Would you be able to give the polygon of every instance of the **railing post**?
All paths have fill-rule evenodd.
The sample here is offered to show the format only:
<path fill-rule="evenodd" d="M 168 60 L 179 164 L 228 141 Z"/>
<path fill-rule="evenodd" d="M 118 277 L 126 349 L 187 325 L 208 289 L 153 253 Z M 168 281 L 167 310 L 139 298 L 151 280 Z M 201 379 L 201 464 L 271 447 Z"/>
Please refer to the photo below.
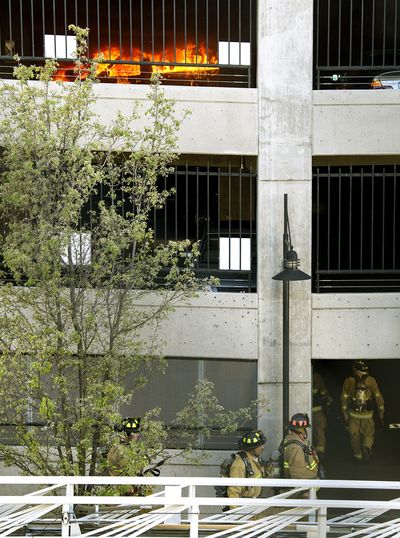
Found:
<path fill-rule="evenodd" d="M 165 496 L 167 500 L 168 496 L 174 497 L 181 497 L 182 493 L 181 487 L 179 486 L 165 486 Z M 165 523 L 172 524 L 180 524 L 181 522 L 181 513 L 171 515 L 166 521 L 165 519 Z M 166 505 L 167 507 L 172 505 L 170 501 L 169 504 L 170 505 Z"/>
<path fill-rule="evenodd" d="M 309 496 L 310 500 L 316 500 L 317 497 L 316 496 L 317 489 L 315 487 L 311 487 L 309 491 Z M 309 518 L 308 516 L 309 522 L 315 523 L 316 521 L 316 512 L 315 511 L 311 513 L 310 512 Z"/>
<path fill-rule="evenodd" d="M 71 516 L 73 513 L 73 504 L 63 504 L 62 509 L 62 523 L 61 534 L 62 538 L 66 538 L 70 536 L 70 532 Z M 66 487 L 66 491 L 65 493 L 66 497 L 73 497 L 74 493 L 74 485 L 67 482 Z"/>
<path fill-rule="evenodd" d="M 190 528 L 190 538 L 198 538 L 199 511 L 199 506 L 195 505 L 191 505 L 189 516 Z M 194 499 L 196 496 L 196 485 L 189 485 L 189 499 Z"/>
<path fill-rule="evenodd" d="M 318 538 L 326 538 L 327 534 L 327 507 L 323 507 L 319 509 L 318 514 Z"/>

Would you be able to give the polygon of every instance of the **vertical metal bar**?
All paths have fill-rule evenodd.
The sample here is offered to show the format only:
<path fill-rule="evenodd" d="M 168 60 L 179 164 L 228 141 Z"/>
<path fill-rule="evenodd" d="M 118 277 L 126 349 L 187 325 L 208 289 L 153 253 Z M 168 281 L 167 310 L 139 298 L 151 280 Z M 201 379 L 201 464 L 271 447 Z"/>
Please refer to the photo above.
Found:
<path fill-rule="evenodd" d="M 143 62 L 144 58 L 144 29 L 143 14 L 143 0 L 140 0 L 140 11 L 141 31 L 141 56 L 140 61 Z"/>
<path fill-rule="evenodd" d="M 371 64 L 373 67 L 374 63 L 374 58 L 375 52 L 374 54 L 375 48 L 375 0 L 372 0 L 372 26 L 371 30 L 372 38 L 371 48 L 372 52 L 372 62 Z"/>
<path fill-rule="evenodd" d="M 248 87 L 250 87 L 252 82 L 253 76 L 253 71 L 255 67 L 253 64 L 252 57 L 253 59 L 252 51 L 253 47 L 252 38 L 252 21 L 253 13 L 252 0 L 249 0 L 250 17 L 249 20 L 249 32 L 250 52 L 250 61 L 249 74 Z"/>
<path fill-rule="evenodd" d="M 65 51 L 67 51 L 67 13 L 66 0 L 64 0 L 64 37 L 65 47 Z M 66 55 L 67 57 L 67 54 Z"/>
<path fill-rule="evenodd" d="M 219 49 L 220 35 L 220 30 L 219 26 L 220 22 L 220 0 L 217 0 L 216 18 L 217 34 L 217 45 Z M 220 59 L 218 57 L 218 63 L 220 63 Z"/>
<path fill-rule="evenodd" d="M 207 269 L 211 268 L 210 267 L 210 165 L 208 160 L 207 162 L 207 179 L 206 192 L 207 214 L 207 265 Z"/>
<path fill-rule="evenodd" d="M 363 217 L 364 209 L 363 205 L 364 201 L 364 170 L 362 166 L 360 176 L 360 269 L 364 268 L 363 267 Z"/>
<path fill-rule="evenodd" d="M 243 64 L 242 63 L 241 58 L 241 0 L 237 0 L 239 1 L 238 8 L 238 29 L 239 47 L 239 65 Z M 250 16 L 251 18 L 251 13 Z"/>
<path fill-rule="evenodd" d="M 242 269 L 242 169 L 240 165 L 239 167 L 239 267 L 241 271 Z"/>
<path fill-rule="evenodd" d="M 198 53 L 199 49 L 198 36 L 198 2 L 199 1 L 195 0 L 195 44 L 196 58 L 195 63 L 198 63 Z"/>
<path fill-rule="evenodd" d="M 54 47 L 54 55 L 57 59 L 58 56 L 56 48 L 56 19 L 55 4 L 55 0 L 53 0 L 53 5 L 52 3 L 53 11 L 53 29 Z"/>
<path fill-rule="evenodd" d="M 21 55 L 24 56 L 24 39 L 23 20 L 23 15 L 22 0 L 20 0 L 20 25 L 21 43 Z"/>
<path fill-rule="evenodd" d="M 32 56 L 35 57 L 35 42 L 34 35 L 35 37 L 34 22 L 34 11 L 33 0 L 31 0 L 31 38 L 32 52 Z"/>
<path fill-rule="evenodd" d="M 206 0 L 206 12 L 205 16 L 206 20 L 206 54 L 205 61 L 208 65 L 209 61 L 209 17 L 208 0 Z"/>
<path fill-rule="evenodd" d="M 375 169 L 374 165 L 372 165 L 371 186 L 371 259 L 370 268 L 373 269 L 374 243 L 374 187 L 375 173 Z"/>
<path fill-rule="evenodd" d="M 396 189 L 397 171 L 397 167 L 398 166 L 394 165 L 393 187 L 393 230 L 392 251 L 393 252 L 392 265 L 393 269 L 395 269 L 396 263 Z"/>
<path fill-rule="evenodd" d="M 350 166 L 349 188 L 349 268 L 351 271 L 352 265 L 352 203 L 353 177 L 352 166 Z"/>
<path fill-rule="evenodd" d="M 175 226 L 175 241 L 179 240 L 178 239 L 178 168 L 179 167 L 175 166 L 175 196 L 174 194 L 175 202 L 175 220 L 174 224 Z"/>
<path fill-rule="evenodd" d="M 340 66 L 341 64 L 341 18 L 342 12 L 341 14 L 342 8 L 342 0 L 339 0 L 338 3 L 338 52 L 338 61 L 337 65 Z"/>
<path fill-rule="evenodd" d="M 383 27 L 382 46 L 383 55 L 382 62 L 383 60 L 383 65 L 386 65 L 386 10 L 386 0 L 384 0 L 383 5 Z"/>
<path fill-rule="evenodd" d="M 185 172 L 186 170 L 185 179 L 186 184 L 185 203 L 185 209 L 186 213 L 185 217 L 186 227 L 186 238 L 187 240 L 189 238 L 188 233 L 188 161 L 186 161 L 186 165 Z"/>
<path fill-rule="evenodd" d="M 45 13 L 44 4 L 44 0 L 42 0 L 42 25 L 43 35 L 42 34 L 43 41 L 43 45 L 45 42 L 45 32 L 46 34 L 45 25 Z"/>
<path fill-rule="evenodd" d="M 327 52 L 326 65 L 329 66 L 330 64 L 330 11 L 331 7 L 330 4 L 330 0 L 328 0 L 327 19 Z"/>
<path fill-rule="evenodd" d="M 360 66 L 363 66 L 363 47 L 364 27 L 364 0 L 361 0 L 361 23 L 360 28 L 361 26 L 360 39 Z"/>
<path fill-rule="evenodd" d="M 330 178 L 331 180 L 330 174 L 331 176 L 330 166 L 328 166 L 328 175 L 327 179 L 328 195 L 328 205 L 327 218 L 328 218 L 327 227 L 327 270 L 330 270 L 330 224 L 331 204 L 331 193 L 330 191 L 331 187 Z"/>
<path fill-rule="evenodd" d="M 348 65 L 351 66 L 352 64 L 352 40 L 353 36 L 352 32 L 353 28 L 353 0 L 350 0 L 350 8 L 349 27 L 349 60 Z"/>
<path fill-rule="evenodd" d="M 187 61 L 187 7 L 186 0 L 184 0 L 184 58 L 185 64 Z"/>
<path fill-rule="evenodd" d="M 78 26 L 78 0 L 75 0 L 75 25 Z"/>
<path fill-rule="evenodd" d="M 227 17 L 228 37 L 228 62 L 229 66 L 231 62 L 230 59 L 230 54 L 231 34 L 231 13 L 230 6 L 231 8 L 230 0 L 227 0 L 228 3 L 227 8 Z"/>
<path fill-rule="evenodd" d="M 98 40 L 97 46 L 98 52 L 99 54 L 101 49 L 100 32 L 100 16 L 99 1 L 101 0 L 97 0 L 97 42 Z"/>
<path fill-rule="evenodd" d="M 340 272 L 341 268 L 341 210 L 342 196 L 341 192 L 342 184 L 341 169 L 339 166 L 338 177 L 338 269 Z"/>
<path fill-rule="evenodd" d="M 395 5 L 394 22 L 394 52 L 393 65 L 397 65 L 397 31 L 398 11 L 398 3 L 399 2 L 395 1 Z"/>
<path fill-rule="evenodd" d="M 89 0 L 86 0 L 86 27 L 89 28 L 89 11 L 88 4 Z M 90 31 L 89 34 L 87 37 L 88 53 L 88 57 L 92 56 L 94 55 L 90 54 Z"/>
<path fill-rule="evenodd" d="M 129 0 L 129 33 L 130 53 L 130 60 L 133 61 L 133 37 L 132 18 L 132 0 Z"/>
<path fill-rule="evenodd" d="M 316 24 L 314 28 L 314 31 L 316 34 L 315 61 L 317 70 L 319 67 L 319 33 L 320 19 L 319 21 L 320 13 L 320 0 L 316 0 Z M 319 89 L 319 85 L 317 85 L 317 89 Z"/>
<path fill-rule="evenodd" d="M 319 280 L 320 258 L 320 170 L 318 166 L 316 173 L 316 192 L 317 190 L 316 196 L 317 200 L 316 205 L 316 246 L 316 259 L 317 287 L 316 291 L 319 292 Z"/>
<path fill-rule="evenodd" d="M 110 0 L 108 0 L 108 58 L 111 59 L 111 13 Z"/>
<path fill-rule="evenodd" d="M 121 15 L 122 17 L 121 8 L 121 0 L 119 0 L 118 4 L 118 8 L 119 36 L 119 59 L 122 60 L 122 22 Z"/>
<path fill-rule="evenodd" d="M 165 62 L 166 60 L 165 49 L 166 45 L 165 36 L 165 0 L 162 0 L 162 61 Z"/>
<path fill-rule="evenodd" d="M 151 0 L 151 20 L 152 36 L 152 40 L 151 38 L 152 44 L 152 60 L 154 63 L 155 45 L 154 41 L 155 39 L 155 28 L 154 23 L 155 25 L 154 18 L 154 0 Z"/>
<path fill-rule="evenodd" d="M 217 221 L 217 227 L 218 249 L 219 254 L 220 252 L 220 231 L 221 233 L 220 227 L 221 205 L 220 206 L 221 192 L 221 170 L 219 166 L 218 168 L 218 174 L 217 195 L 217 210 L 218 214 Z M 220 268 L 220 257 L 218 254 L 218 268 Z"/>
<path fill-rule="evenodd" d="M 199 168 L 197 165 L 196 170 L 196 241 L 200 240 L 199 239 L 199 189 Z"/>
<path fill-rule="evenodd" d="M 383 271 L 385 267 L 384 258 L 385 260 L 385 185 L 386 179 L 385 168 L 383 168 L 382 181 L 382 232 L 381 236 L 382 248 L 382 263 L 381 267 Z"/>
<path fill-rule="evenodd" d="M 157 241 L 157 210 L 154 206 L 153 210 L 154 220 L 154 240 Z"/>
<path fill-rule="evenodd" d="M 167 218 L 167 214 L 168 206 L 167 199 L 164 204 L 164 240 L 166 244 L 168 239 L 167 226 L 168 221 Z M 165 175 L 164 180 L 164 190 L 167 191 L 167 178 Z"/>
<path fill-rule="evenodd" d="M 174 63 L 178 62 L 177 61 L 176 46 L 176 0 L 173 0 L 173 39 L 174 59 Z"/>
<path fill-rule="evenodd" d="M 249 188 L 249 199 L 250 197 L 249 203 L 250 205 L 249 209 L 250 225 L 250 233 L 251 243 L 253 240 L 253 189 L 253 182 L 254 180 L 252 170 L 252 165 L 250 165 L 250 172 L 249 179 L 250 183 Z"/>
<path fill-rule="evenodd" d="M 232 241 L 231 232 L 231 209 L 232 211 L 231 202 L 231 170 L 231 162 L 229 159 L 228 170 L 228 226 L 229 248 L 229 269 L 231 269 L 231 239 Z"/>

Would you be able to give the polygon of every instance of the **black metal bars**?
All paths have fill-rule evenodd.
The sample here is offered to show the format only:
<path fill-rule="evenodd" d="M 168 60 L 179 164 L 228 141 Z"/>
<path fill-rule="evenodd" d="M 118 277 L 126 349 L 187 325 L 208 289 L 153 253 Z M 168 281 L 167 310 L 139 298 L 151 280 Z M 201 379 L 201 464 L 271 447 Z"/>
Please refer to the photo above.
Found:
<path fill-rule="evenodd" d="M 68 25 L 73 24 L 89 28 L 89 56 L 95 57 L 102 52 L 104 59 L 104 69 L 99 71 L 99 77 L 102 81 L 135 83 L 147 81 L 152 72 L 159 71 L 163 73 L 166 83 L 229 86 L 254 86 L 255 82 L 255 21 L 256 17 L 255 0 L 114 0 L 86 0 L 80 3 L 73 0 L 0 0 L 0 53 L 1 77 L 11 73 L 11 57 L 17 53 L 25 62 L 41 62 L 47 57 L 56 57 L 64 70 L 62 74 L 66 80 L 74 78 L 71 63 L 72 32 L 68 30 Z"/>
<path fill-rule="evenodd" d="M 400 27 L 399 6 L 399 0 L 314 0 L 314 43 L 315 85 L 317 89 L 357 88 L 356 89 L 370 88 L 373 77 L 381 73 L 400 69 L 400 52 L 399 31 Z"/>
<path fill-rule="evenodd" d="M 341 291 L 358 292 L 381 291 L 400 291 L 400 250 L 398 246 L 400 211 L 400 197 L 398 185 L 400 176 L 400 165 L 315 166 L 313 173 L 313 256 L 314 292 Z"/>

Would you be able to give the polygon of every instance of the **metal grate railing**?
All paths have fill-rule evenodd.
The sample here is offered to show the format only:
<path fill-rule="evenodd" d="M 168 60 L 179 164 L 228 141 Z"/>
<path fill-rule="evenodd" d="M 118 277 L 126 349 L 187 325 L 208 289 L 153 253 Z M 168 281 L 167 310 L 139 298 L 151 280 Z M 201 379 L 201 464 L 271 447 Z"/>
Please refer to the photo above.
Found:
<path fill-rule="evenodd" d="M 239 291 L 250 292 L 256 290 L 256 252 L 257 248 L 256 231 L 256 173 L 252 163 L 246 164 L 244 159 L 234 160 L 220 166 L 215 166 L 209 163 L 201 166 L 192 165 L 187 161 L 174 167 L 174 171 L 166 177 L 159 178 L 159 189 L 171 192 L 163 208 L 152 211 L 149 220 L 149 227 L 153 229 L 156 244 L 171 240 L 176 241 L 189 239 L 192 243 L 199 242 L 200 256 L 194 263 L 194 269 L 199 277 L 214 276 L 221 280 L 215 291 Z M 98 195 L 92 197 L 90 210 L 95 210 L 99 200 L 108 198 L 106 193 L 99 189 Z M 123 207 L 129 209 L 129 202 L 124 202 Z"/>
<path fill-rule="evenodd" d="M 400 71 L 400 6 L 398 0 L 314 0 L 314 45 L 315 89 L 370 89 L 374 76 L 391 71 Z"/>
<path fill-rule="evenodd" d="M 351 538 L 362 537 L 398 537 L 400 521 L 398 515 L 400 501 L 398 497 L 399 483 L 394 481 L 301 480 L 248 478 L 182 477 L 162 477 L 154 478 L 140 477 L 2 476 L 0 483 L 7 492 L 11 486 L 19 488 L 18 494 L 1 495 L 0 500 L 0 527 L 3 536 L 35 535 L 68 537 L 72 536 L 91 537 L 112 536 L 116 538 L 145 535 L 171 536 L 184 534 L 193 538 L 201 536 L 210 538 L 254 536 L 286 536 L 290 535 Z M 269 490 L 281 489 L 282 492 L 265 498 L 235 498 L 235 506 L 225 511 L 220 510 L 228 503 L 226 498 L 214 496 L 214 486 L 263 487 Z M 158 492 L 147 495 L 119 496 L 114 488 L 124 486 L 145 486 Z M 40 489 L 24 494 L 27 486 Z M 321 499 L 316 499 L 316 490 L 322 492 Z M 383 493 L 385 500 L 378 500 Z"/>
<path fill-rule="evenodd" d="M 0 77 L 10 77 L 12 72 L 12 56 L 17 53 L 25 63 L 40 63 L 47 57 L 56 57 L 60 64 L 56 77 L 60 80 L 73 80 L 74 75 L 71 52 L 74 48 L 74 38 L 67 25 L 73 24 L 90 29 L 89 42 L 89 57 L 95 57 L 101 53 L 105 59 L 98 67 L 99 80 L 103 82 L 136 83 L 148 82 L 151 72 L 162 72 L 165 83 L 199 85 L 245 87 L 255 86 L 256 20 L 256 0 L 81 0 L 1 0 L 0 33 Z"/>
<path fill-rule="evenodd" d="M 381 165 L 353 166 L 320 166 L 313 169 L 313 286 L 315 292 L 400 292 L 400 250 L 398 246 L 399 233 L 400 183 L 400 167 L 395 165 Z"/>

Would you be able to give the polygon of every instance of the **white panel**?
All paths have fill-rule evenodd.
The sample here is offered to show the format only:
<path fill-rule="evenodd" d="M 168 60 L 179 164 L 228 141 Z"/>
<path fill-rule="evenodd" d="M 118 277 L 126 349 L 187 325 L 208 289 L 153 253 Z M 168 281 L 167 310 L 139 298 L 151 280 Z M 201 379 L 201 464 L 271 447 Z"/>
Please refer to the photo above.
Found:
<path fill-rule="evenodd" d="M 230 269 L 233 270 L 240 270 L 240 239 L 238 238 L 231 238 L 230 241 Z"/>
<path fill-rule="evenodd" d="M 218 60 L 220 64 L 239 65 L 250 65 L 250 42 L 223 42 L 219 42 L 218 55 Z"/>
<path fill-rule="evenodd" d="M 229 238 L 223 238 L 225 237 L 219 239 L 219 269 L 229 270 L 230 268 L 229 243 Z"/>
<path fill-rule="evenodd" d="M 45 57 L 50 58 L 73 58 L 76 50 L 76 40 L 75 36 L 53 35 L 45 34 L 44 45 L 44 53 Z"/>
<path fill-rule="evenodd" d="M 71 235 L 70 242 L 72 263 L 75 265 L 89 265 L 91 262 L 91 234 L 87 232 L 85 233 L 74 233 Z M 68 254 L 67 249 L 62 253 L 61 258 L 64 263 L 68 264 Z"/>
<path fill-rule="evenodd" d="M 249 238 L 242 238 L 241 241 L 241 270 L 250 270 L 251 266 L 251 239 Z"/>
<path fill-rule="evenodd" d="M 250 238 L 233 238 L 221 237 L 219 241 L 219 269 L 228 270 L 250 270 L 251 260 L 250 248 L 251 242 Z"/>

